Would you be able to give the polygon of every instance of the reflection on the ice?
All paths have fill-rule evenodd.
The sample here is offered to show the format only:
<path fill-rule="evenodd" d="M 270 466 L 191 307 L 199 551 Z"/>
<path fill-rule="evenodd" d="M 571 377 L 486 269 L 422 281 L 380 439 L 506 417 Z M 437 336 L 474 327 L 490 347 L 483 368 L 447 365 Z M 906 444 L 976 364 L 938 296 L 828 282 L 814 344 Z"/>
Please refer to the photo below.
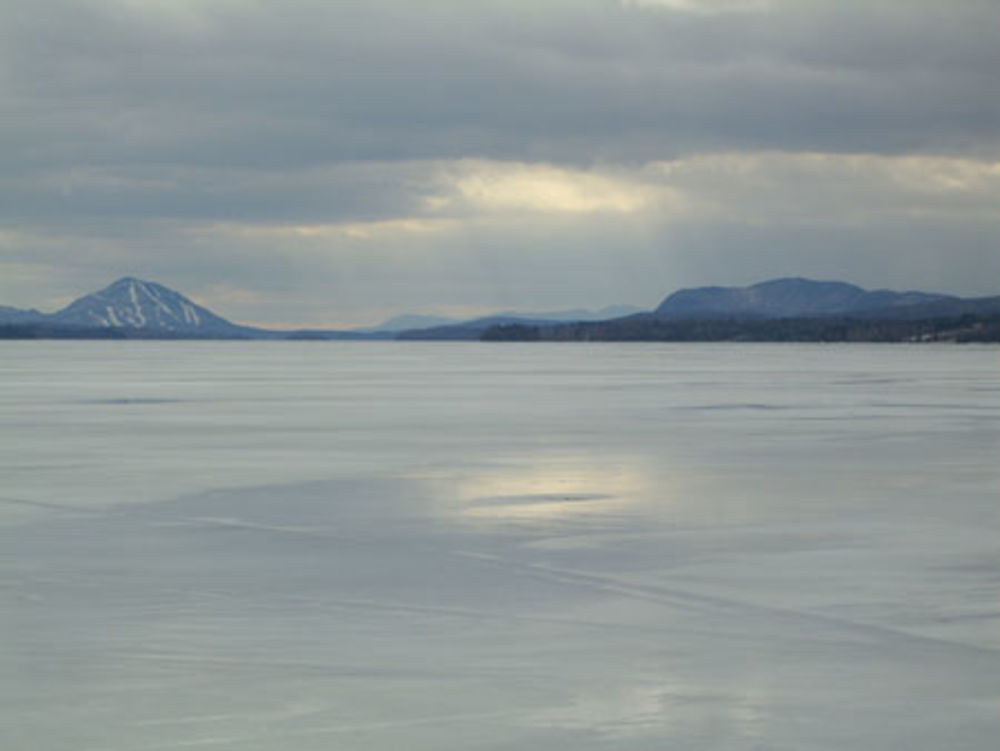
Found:
<path fill-rule="evenodd" d="M 556 521 L 564 519 L 625 512 L 642 498 L 648 486 L 647 472 L 634 460 L 591 456 L 533 457 L 527 460 L 494 467 L 459 480 L 456 484 L 460 516 L 470 519 L 524 521 Z"/>
<path fill-rule="evenodd" d="M 670 739 L 684 741 L 720 732 L 728 736 L 752 741 L 759 738 L 761 727 L 765 721 L 760 698 L 741 690 L 746 687 L 732 686 L 725 689 L 683 681 L 671 682 L 649 681 L 605 687 L 602 691 L 591 690 L 579 693 L 565 706 L 540 710 L 531 717 L 534 722 L 543 726 L 595 732 L 609 741 L 646 738 Z"/>
<path fill-rule="evenodd" d="M 654 735 L 666 731 L 670 724 L 670 688 L 659 685 L 638 685 L 609 686 L 603 691 L 584 692 L 575 696 L 570 704 L 563 707 L 540 710 L 533 719 L 542 725 L 573 730 L 593 730 L 605 737 L 621 739 Z"/>

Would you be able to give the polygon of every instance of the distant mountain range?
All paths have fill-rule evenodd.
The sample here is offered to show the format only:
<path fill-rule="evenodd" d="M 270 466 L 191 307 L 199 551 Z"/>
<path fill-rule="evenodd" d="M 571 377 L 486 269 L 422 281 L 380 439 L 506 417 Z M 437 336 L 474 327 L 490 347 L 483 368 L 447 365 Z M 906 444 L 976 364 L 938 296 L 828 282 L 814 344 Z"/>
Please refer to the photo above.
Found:
<path fill-rule="evenodd" d="M 581 309 L 538 313 L 507 312 L 471 321 L 462 321 L 438 316 L 400 315 L 374 327 L 349 330 L 317 330 L 277 331 L 235 324 L 192 301 L 183 295 L 160 284 L 131 277 L 123 277 L 105 288 L 79 298 L 57 312 L 46 314 L 37 310 L 0 306 L 1 335 L 80 336 L 94 335 L 103 338 L 191 338 L 214 339 L 390 339 L 405 331 L 447 326 L 459 327 L 468 332 L 480 332 L 492 325 L 509 322 L 544 322 L 586 320 L 600 320 L 641 311 L 638 307 L 619 305 L 595 311 Z"/>
<path fill-rule="evenodd" d="M 398 333 L 398 339 L 577 340 L 691 341 L 700 340 L 826 340 L 889 341 L 946 337 L 993 338 L 991 325 L 1000 328 L 1000 322 L 971 321 L 971 332 L 951 325 L 952 320 L 963 316 L 1000 318 L 1000 297 L 966 298 L 916 291 L 867 290 L 844 282 L 783 278 L 744 287 L 709 287 L 682 289 L 667 296 L 655 309 L 606 320 L 562 322 L 493 318 Z M 904 325 L 904 321 L 936 321 L 932 326 Z M 871 322 L 895 322 L 892 326 L 872 327 Z"/>
<path fill-rule="evenodd" d="M 935 338 L 942 331 L 958 337 L 955 321 L 963 317 L 974 338 L 990 338 L 993 325 L 1000 331 L 1000 297 L 967 298 L 917 291 L 866 290 L 844 282 L 789 278 L 772 280 L 746 287 L 708 287 L 677 290 L 651 312 L 628 306 L 614 306 L 595 311 L 581 309 L 543 313 L 508 312 L 466 321 L 431 316 L 401 315 L 369 329 L 276 331 L 234 324 L 164 285 L 125 276 L 102 290 L 83 296 L 55 313 L 0 306 L 0 338 L 181 338 L 216 339 L 408 339 L 496 340 L 515 339 L 589 340 L 812 339 L 890 340 Z"/>
<path fill-rule="evenodd" d="M 642 308 L 629 305 L 611 305 L 598 310 L 574 309 L 540 312 L 503 311 L 489 316 L 466 321 L 438 316 L 406 314 L 394 317 L 374 327 L 354 330 L 361 332 L 399 332 L 453 326 L 463 326 L 484 327 L 499 322 L 511 320 L 534 321 L 590 321 L 605 320 L 643 312 Z"/>

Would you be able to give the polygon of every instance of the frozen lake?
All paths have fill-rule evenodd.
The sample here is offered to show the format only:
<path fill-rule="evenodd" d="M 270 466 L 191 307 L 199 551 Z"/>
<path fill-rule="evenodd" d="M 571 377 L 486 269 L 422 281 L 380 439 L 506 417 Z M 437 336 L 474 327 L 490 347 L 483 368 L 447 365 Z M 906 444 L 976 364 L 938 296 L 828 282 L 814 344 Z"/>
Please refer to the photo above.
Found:
<path fill-rule="evenodd" d="M 969 346 L 673 345 L 610 344 L 2 342 L 0 351 L 0 744 L 3 751 L 131 751 L 175 749 L 430 751 L 616 749 L 988 751 L 1000 734 L 1000 348 Z"/>

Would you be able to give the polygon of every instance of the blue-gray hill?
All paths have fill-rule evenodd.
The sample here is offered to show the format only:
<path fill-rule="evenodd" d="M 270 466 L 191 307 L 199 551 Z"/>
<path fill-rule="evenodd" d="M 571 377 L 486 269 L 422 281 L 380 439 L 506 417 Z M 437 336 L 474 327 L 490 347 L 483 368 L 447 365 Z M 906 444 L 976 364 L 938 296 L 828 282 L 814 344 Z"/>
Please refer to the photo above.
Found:
<path fill-rule="evenodd" d="M 26 324 L 44 321 L 46 317 L 45 314 L 33 309 L 20 309 L 15 307 L 0 305 L 0 325 Z"/>
<path fill-rule="evenodd" d="M 887 290 L 868 291 L 854 285 L 837 281 L 818 281 L 801 278 L 784 278 L 762 282 L 748 287 L 709 287 L 682 289 L 668 296 L 652 313 L 658 318 L 701 320 L 722 319 L 769 319 L 836 316 L 858 314 L 864 311 L 956 300 L 951 296 L 916 291 L 898 292 Z"/>

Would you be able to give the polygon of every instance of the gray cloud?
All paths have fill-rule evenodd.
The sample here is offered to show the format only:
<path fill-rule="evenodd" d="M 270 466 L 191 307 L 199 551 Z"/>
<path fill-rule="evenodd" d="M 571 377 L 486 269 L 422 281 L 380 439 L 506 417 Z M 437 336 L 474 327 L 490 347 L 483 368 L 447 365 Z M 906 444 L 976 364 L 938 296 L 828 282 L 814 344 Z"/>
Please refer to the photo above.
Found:
<path fill-rule="evenodd" d="M 995 149 L 1000 108 L 995 73 L 1000 64 L 994 33 L 998 12 L 994 2 L 775 3 L 766 13 L 699 15 L 629 7 L 608 1 L 549 2 L 532 9 L 509 3 L 312 3 L 293 0 L 280 8 L 264 3 L 33 3 L 6 25 L 3 46 L 15 116 L 4 119 L 8 139 L 37 148 L 5 151 L 33 165 L 62 166 L 68 157 L 84 164 L 159 163 L 268 169 L 344 161 L 481 157 L 581 163 L 622 159 L 644 161 L 715 148 L 769 148 L 892 153 L 913 150 L 948 153 Z"/>
<path fill-rule="evenodd" d="M 1000 12 L 994 0 L 941 3 L 928 0 L 749 2 L 554 0 L 543 2 L 264 2 L 260 0 L 6 0 L 0 25 L 0 253 L 2 302 L 17 304 L 61 296 L 126 271 L 205 291 L 231 289 L 239 316 L 318 320 L 362 307 L 376 289 L 396 288 L 398 305 L 571 304 L 602 293 L 599 302 L 648 301 L 677 284 L 815 271 L 854 278 L 980 291 L 981 267 L 995 255 L 991 163 L 1000 157 L 1000 48 L 994 43 Z M 295 314 L 289 295 L 325 274 L 340 288 L 336 304 L 319 292 Z M 912 185 L 959 169 L 973 175 L 959 190 L 921 192 Z M 839 227 L 822 217 L 847 208 L 858 214 L 862 200 L 869 211 Z M 946 157 L 951 162 L 905 161 L 912 155 Z M 475 196 L 459 178 L 478 174 Z M 539 203 L 510 201 L 518 191 Z M 645 273 L 614 271 L 647 264 Z"/>

